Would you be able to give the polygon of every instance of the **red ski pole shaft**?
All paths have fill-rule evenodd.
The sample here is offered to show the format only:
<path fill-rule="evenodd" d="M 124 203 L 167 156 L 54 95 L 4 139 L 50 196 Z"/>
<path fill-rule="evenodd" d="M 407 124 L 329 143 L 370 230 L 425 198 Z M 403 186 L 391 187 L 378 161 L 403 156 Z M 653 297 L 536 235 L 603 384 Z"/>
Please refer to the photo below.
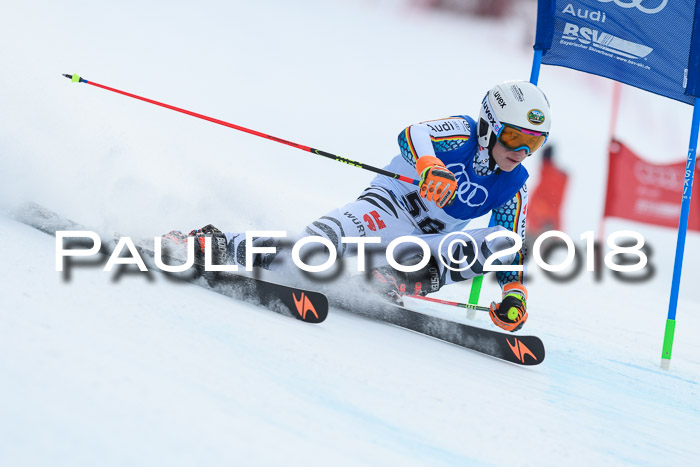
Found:
<path fill-rule="evenodd" d="M 406 297 L 445 305 L 453 306 L 466 309 L 480 311 L 489 311 L 489 308 L 477 305 L 457 302 L 434 298 L 425 296 L 415 295 L 407 295 Z"/>
<path fill-rule="evenodd" d="M 201 119 L 270 140 L 299 149 L 340 162 L 415 185 L 419 185 L 419 181 L 399 174 L 349 159 L 324 151 L 290 141 L 218 119 L 184 109 L 117 89 L 84 79 L 77 75 L 62 74 L 74 82 L 89 84 L 93 86 L 146 102 Z"/>

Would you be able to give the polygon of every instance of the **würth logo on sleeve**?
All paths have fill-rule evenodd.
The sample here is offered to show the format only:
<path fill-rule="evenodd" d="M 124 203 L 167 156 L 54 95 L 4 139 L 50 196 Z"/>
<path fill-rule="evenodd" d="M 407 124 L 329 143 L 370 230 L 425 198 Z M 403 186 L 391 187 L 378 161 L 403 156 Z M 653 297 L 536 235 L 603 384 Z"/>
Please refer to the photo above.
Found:
<path fill-rule="evenodd" d="M 317 320 L 319 318 L 317 313 L 313 305 L 309 299 L 303 291 L 300 298 L 298 300 L 295 293 L 292 294 L 296 308 L 302 320 L 306 321 L 306 316 L 307 312 L 311 311 Z"/>
<path fill-rule="evenodd" d="M 524 359 L 526 355 L 530 355 L 536 362 L 537 360 L 536 356 L 523 344 L 523 343 L 516 338 L 515 337 L 513 345 L 506 337 L 506 340 L 510 348 L 518 360 L 525 364 Z"/>

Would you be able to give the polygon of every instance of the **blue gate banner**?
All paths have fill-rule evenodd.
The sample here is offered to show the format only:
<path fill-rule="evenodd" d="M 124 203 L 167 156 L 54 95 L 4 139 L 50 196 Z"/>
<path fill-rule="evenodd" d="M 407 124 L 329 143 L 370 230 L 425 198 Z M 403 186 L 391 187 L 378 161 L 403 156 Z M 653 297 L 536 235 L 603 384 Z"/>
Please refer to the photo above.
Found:
<path fill-rule="evenodd" d="M 536 49 L 543 50 L 542 64 L 562 66 L 602 76 L 673 99 L 692 104 L 694 99 L 695 83 L 689 88 L 689 63 L 694 62 L 690 56 L 696 8 L 696 0 L 539 0 Z M 694 82 L 698 71 L 693 69 L 690 74 Z"/>

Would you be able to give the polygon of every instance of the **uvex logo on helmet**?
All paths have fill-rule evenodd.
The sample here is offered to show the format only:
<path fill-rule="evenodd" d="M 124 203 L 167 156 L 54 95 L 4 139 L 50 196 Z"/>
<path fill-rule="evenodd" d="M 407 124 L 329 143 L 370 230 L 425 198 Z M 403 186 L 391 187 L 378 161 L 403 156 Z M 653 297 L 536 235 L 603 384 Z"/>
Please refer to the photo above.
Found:
<path fill-rule="evenodd" d="M 500 107 L 503 108 L 507 105 L 504 99 L 500 94 L 498 91 L 495 91 L 493 95 L 497 102 Z"/>
<path fill-rule="evenodd" d="M 496 123 L 495 119 L 487 102 L 488 96 L 482 102 L 484 112 L 488 120 L 491 125 L 496 125 Z"/>
<path fill-rule="evenodd" d="M 545 122 L 545 118 L 544 114 L 541 110 L 537 109 L 532 109 L 527 113 L 527 118 L 529 122 L 535 125 L 539 125 Z"/>

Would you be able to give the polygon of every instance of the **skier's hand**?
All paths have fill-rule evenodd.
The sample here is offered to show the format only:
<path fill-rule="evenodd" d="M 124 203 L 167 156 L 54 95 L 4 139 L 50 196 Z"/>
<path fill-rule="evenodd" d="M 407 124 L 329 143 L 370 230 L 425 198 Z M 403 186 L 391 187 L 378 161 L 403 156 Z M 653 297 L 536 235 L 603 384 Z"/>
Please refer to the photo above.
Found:
<path fill-rule="evenodd" d="M 521 328 L 527 319 L 526 303 L 527 295 L 527 291 L 524 285 L 518 282 L 512 282 L 504 286 L 503 291 L 503 301 L 499 304 L 492 302 L 489 313 L 492 320 L 498 327 L 512 332 Z"/>
<path fill-rule="evenodd" d="M 435 201 L 438 207 L 443 208 L 450 205 L 454 200 L 456 195 L 457 185 L 456 179 L 453 173 L 447 169 L 443 163 L 437 157 L 431 156 L 423 156 L 418 159 L 416 166 L 417 172 L 420 176 L 420 182 L 419 187 L 421 196 L 429 201 Z"/>

